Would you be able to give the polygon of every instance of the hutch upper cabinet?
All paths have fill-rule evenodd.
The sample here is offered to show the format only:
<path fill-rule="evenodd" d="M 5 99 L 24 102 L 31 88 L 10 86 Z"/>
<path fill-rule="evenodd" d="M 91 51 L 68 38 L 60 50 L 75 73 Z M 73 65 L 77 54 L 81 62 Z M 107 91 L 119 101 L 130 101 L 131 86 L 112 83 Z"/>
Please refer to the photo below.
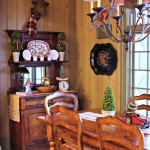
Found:
<path fill-rule="evenodd" d="M 56 79 L 56 76 L 59 76 L 61 64 L 67 61 L 47 61 L 47 59 L 46 57 L 44 61 L 36 61 L 30 60 L 32 61 L 27 61 L 23 59 L 22 54 L 20 56 L 19 62 L 13 62 L 12 55 L 11 56 L 8 62 L 8 64 L 10 67 L 11 73 L 10 77 L 11 85 L 10 89 L 8 90 L 8 94 L 14 93 L 19 90 L 19 82 L 20 75 L 15 73 L 16 69 L 19 65 L 21 65 L 25 67 L 34 67 L 45 66 L 50 67 L 49 72 L 49 79 L 52 85 L 58 85 L 58 83 Z M 56 49 L 57 41 L 57 35 L 61 32 L 53 32 L 39 31 L 36 36 L 29 36 L 26 31 L 20 30 L 18 30 L 21 34 L 21 41 L 23 45 L 23 49 L 27 49 L 27 43 L 33 40 L 41 40 L 45 41 L 50 45 L 50 49 Z M 6 30 L 6 31 L 11 39 L 11 33 L 16 30 Z"/>

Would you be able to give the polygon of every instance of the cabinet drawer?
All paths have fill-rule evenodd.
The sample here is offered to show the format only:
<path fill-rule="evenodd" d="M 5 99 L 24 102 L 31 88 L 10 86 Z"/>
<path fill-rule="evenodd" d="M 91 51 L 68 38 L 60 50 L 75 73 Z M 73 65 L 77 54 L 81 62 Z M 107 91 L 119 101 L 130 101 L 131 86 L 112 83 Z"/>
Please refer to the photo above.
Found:
<path fill-rule="evenodd" d="M 30 101 L 30 99 L 26 100 L 24 99 L 20 99 L 20 110 L 23 110 L 33 108 L 40 107 L 44 107 L 44 99 L 36 99 L 38 100 L 34 99 L 36 100 L 31 99 Z"/>

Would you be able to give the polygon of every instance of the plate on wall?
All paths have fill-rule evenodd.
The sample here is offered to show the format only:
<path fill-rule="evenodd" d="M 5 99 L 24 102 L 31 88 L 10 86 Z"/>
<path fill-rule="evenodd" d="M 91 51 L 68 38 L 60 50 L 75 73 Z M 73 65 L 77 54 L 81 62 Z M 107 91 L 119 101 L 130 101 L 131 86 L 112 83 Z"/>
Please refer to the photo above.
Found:
<path fill-rule="evenodd" d="M 27 49 L 31 51 L 32 56 L 38 56 L 36 57 L 45 56 L 50 52 L 50 48 L 48 43 L 44 41 L 40 40 L 32 40 L 34 41 L 30 41 L 27 45 Z"/>
<path fill-rule="evenodd" d="M 91 49 L 90 58 L 90 63 L 91 67 L 93 70 L 95 74 L 100 75 L 111 75 L 116 68 L 117 66 L 117 60 L 118 62 L 117 56 L 117 52 L 114 48 L 112 44 L 108 43 L 106 44 L 95 44 L 92 50 Z"/>
<path fill-rule="evenodd" d="M 32 60 L 31 59 L 31 54 L 30 50 L 26 49 L 25 49 L 22 54 L 23 58 L 28 61 Z"/>

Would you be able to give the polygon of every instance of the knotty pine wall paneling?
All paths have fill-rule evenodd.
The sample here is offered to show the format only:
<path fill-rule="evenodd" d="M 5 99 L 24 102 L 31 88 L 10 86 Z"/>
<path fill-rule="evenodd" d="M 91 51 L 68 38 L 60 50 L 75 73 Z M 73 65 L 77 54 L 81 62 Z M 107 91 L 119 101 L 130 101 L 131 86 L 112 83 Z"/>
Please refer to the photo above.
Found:
<path fill-rule="evenodd" d="M 10 149 L 9 140 L 9 128 L 8 109 L 9 99 L 7 95 L 7 91 L 10 85 L 10 69 L 8 66 L 8 60 L 11 54 L 10 44 L 10 40 L 8 36 L 5 32 L 4 30 L 9 29 L 24 30 L 27 22 L 30 16 L 30 9 L 32 5 L 32 0 L 1 0 L 1 4 L 0 6 L 1 10 L 0 25 L 0 33 L 1 31 L 0 38 L 0 54 L 1 60 L 0 58 L 1 63 L 0 68 L 1 72 L 0 73 L 0 82 L 3 86 L 0 91 L 1 100 L 0 111 L 0 121 L 1 125 L 0 134 L 0 144 L 4 150 L 8 150 Z M 74 62 L 70 62 L 75 59 L 74 55 L 75 45 L 75 26 L 76 12 L 71 10 L 76 10 L 75 5 L 75 1 L 65 0 L 44 0 L 50 4 L 47 8 L 47 16 L 43 17 L 38 21 L 37 22 L 37 27 L 38 31 L 56 31 L 65 32 L 68 38 L 69 42 L 68 46 L 68 50 L 66 52 L 66 59 L 70 61 L 64 65 L 65 69 L 65 75 L 70 78 L 70 75 L 73 76 L 76 69 L 72 69 L 71 73 L 68 68 L 70 67 L 74 67 Z M 76 77 L 72 77 L 70 82 L 70 87 L 75 87 L 75 81 Z M 70 49 L 72 54 L 73 59 L 69 60 L 70 54 Z M 71 18 L 71 17 L 71 13 L 73 13 L 74 18 Z M 69 37 L 73 38 L 70 41 L 69 38 Z"/>
<path fill-rule="evenodd" d="M 76 21 L 79 21 L 77 20 L 76 19 L 76 1 L 71 1 L 69 0 L 68 3 L 68 13 L 69 11 L 68 16 L 68 48 L 67 53 L 68 51 L 67 60 L 69 60 L 69 63 L 67 63 L 69 69 L 68 70 L 70 86 L 70 89 L 76 89 L 76 78 L 75 74 L 76 70 L 76 61 L 77 57 L 75 56 L 77 56 L 76 51 L 77 53 L 76 44 Z"/>
<path fill-rule="evenodd" d="M 11 78 L 7 75 L 9 75 L 8 59 L 10 55 L 9 51 L 6 51 L 9 49 L 9 45 L 7 45 L 7 38 L 6 40 L 7 35 L 4 30 L 5 29 L 7 28 L 7 1 L 5 0 L 1 0 L 0 8 L 1 12 L 0 19 L 0 144 L 4 150 L 7 149 L 9 150 L 9 132 L 8 123 L 9 125 L 8 116 L 8 104 L 7 89 L 9 85 L 9 78 Z M 8 146 L 6 146 L 7 144 L 5 143 L 8 143 Z"/>
<path fill-rule="evenodd" d="M 118 55 L 118 64 L 120 63 L 120 44 L 113 42 L 109 39 L 97 39 L 96 36 L 96 31 L 88 31 L 87 27 L 90 22 L 90 19 L 86 14 L 90 12 L 90 4 L 89 2 L 85 2 L 81 3 L 77 1 L 76 7 L 78 11 L 83 10 L 81 13 L 77 12 L 76 16 L 77 20 L 78 18 L 76 30 L 77 30 L 76 40 L 78 41 L 76 46 L 80 48 L 77 49 L 77 59 L 77 66 L 76 73 L 80 75 L 76 75 L 77 77 L 76 85 L 78 90 L 81 91 L 79 94 L 84 101 L 84 108 L 90 108 L 101 107 L 101 104 L 104 93 L 105 90 L 107 85 L 110 84 L 113 90 L 114 95 L 116 99 L 117 109 L 118 110 L 120 110 L 120 65 L 118 65 L 116 69 L 111 76 L 101 75 L 95 75 L 93 71 L 90 67 L 90 52 L 94 45 L 97 43 L 101 44 L 102 43 L 111 43 L 117 51 Z M 104 7 L 108 5 L 109 4 L 108 0 L 104 1 L 102 1 L 102 7 Z M 78 19 L 82 16 L 82 20 Z M 112 22 L 113 26 L 114 22 Z"/>

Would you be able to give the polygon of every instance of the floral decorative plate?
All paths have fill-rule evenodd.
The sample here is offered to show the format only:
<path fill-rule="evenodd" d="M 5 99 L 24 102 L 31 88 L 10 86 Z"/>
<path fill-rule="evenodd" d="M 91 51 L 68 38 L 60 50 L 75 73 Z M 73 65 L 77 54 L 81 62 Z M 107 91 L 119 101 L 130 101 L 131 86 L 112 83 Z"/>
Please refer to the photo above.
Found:
<path fill-rule="evenodd" d="M 32 60 L 31 59 L 31 54 L 30 50 L 26 49 L 25 49 L 22 54 L 23 58 L 28 61 Z"/>
<path fill-rule="evenodd" d="M 108 43 L 106 44 L 95 44 L 92 50 L 91 49 L 90 59 L 90 63 L 91 67 L 93 70 L 95 74 L 100 75 L 111 75 L 116 68 L 117 66 L 117 52 L 112 45 L 113 44 Z"/>
<path fill-rule="evenodd" d="M 40 40 L 32 40 L 34 41 L 30 41 L 27 45 L 27 50 L 28 48 L 31 52 L 32 56 L 38 56 L 36 57 L 45 56 L 49 53 L 50 49 L 49 44 L 47 42 Z"/>

